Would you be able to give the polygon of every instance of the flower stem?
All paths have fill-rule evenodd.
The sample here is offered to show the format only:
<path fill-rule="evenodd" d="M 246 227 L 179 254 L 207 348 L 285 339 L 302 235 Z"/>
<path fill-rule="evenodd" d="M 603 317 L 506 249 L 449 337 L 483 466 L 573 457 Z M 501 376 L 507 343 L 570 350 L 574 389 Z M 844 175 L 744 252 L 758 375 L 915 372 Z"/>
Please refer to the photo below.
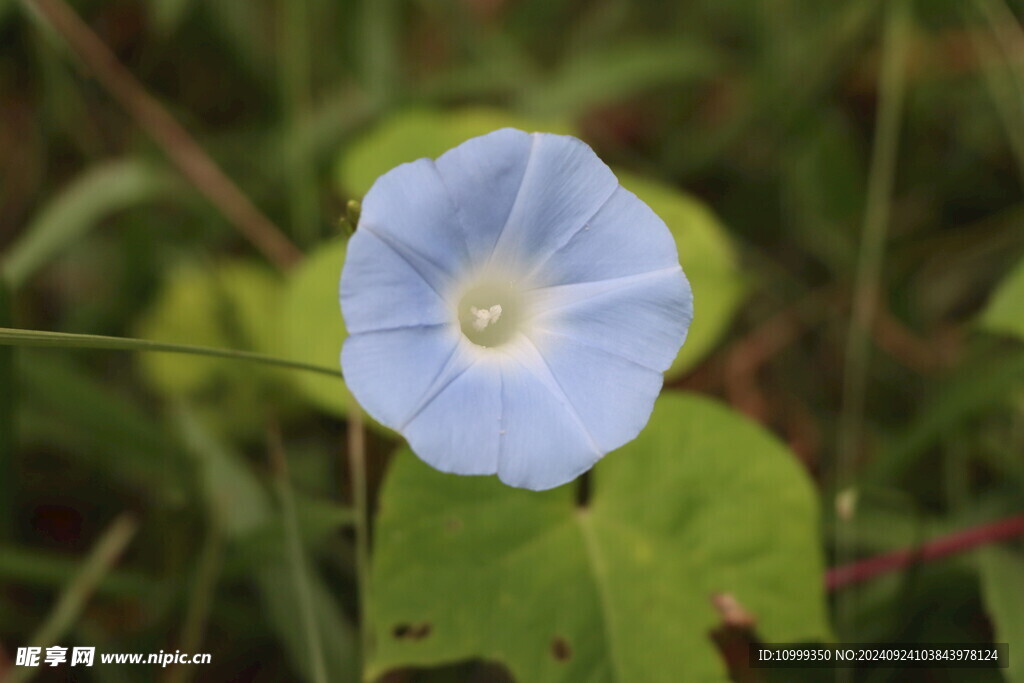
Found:
<path fill-rule="evenodd" d="M 197 652 L 201 650 L 214 598 L 216 587 L 221 573 L 224 541 L 219 522 L 214 518 L 209 523 L 199 555 L 190 590 L 179 641 L 181 652 Z M 190 683 L 198 671 L 193 666 L 176 665 L 168 672 L 167 683 Z"/>
<path fill-rule="evenodd" d="M 876 314 L 881 293 L 882 267 L 891 211 L 900 124 L 903 106 L 910 20 L 909 3 L 905 0 L 896 0 L 888 5 L 878 108 L 861 241 L 855 278 L 851 317 L 847 336 L 843 393 L 834 477 L 834 492 L 842 493 L 855 485 L 855 463 L 861 450 L 868 368 L 870 359 L 869 334 Z M 851 526 L 854 520 L 839 518 L 836 533 L 836 556 L 841 564 L 852 555 Z M 849 606 L 844 599 L 837 603 L 837 625 L 843 627 Z"/>
<path fill-rule="evenodd" d="M 981 546 L 1017 537 L 1024 536 L 1024 514 L 973 527 L 938 538 L 914 548 L 903 549 L 879 555 L 830 569 L 826 575 L 826 586 L 829 591 L 835 591 L 870 580 L 879 576 L 906 568 L 915 564 L 935 560 Z"/>
<path fill-rule="evenodd" d="M 353 499 L 355 530 L 355 549 L 360 615 L 359 626 L 362 666 L 361 668 L 364 678 L 372 646 L 371 597 L 370 558 L 369 535 L 370 537 L 366 464 L 365 431 L 361 409 L 353 399 L 351 409 L 348 414 L 347 433 L 347 450 Z"/>
<path fill-rule="evenodd" d="M 316 617 L 305 558 L 305 551 L 301 544 L 300 530 L 281 432 L 276 420 L 271 419 L 268 431 L 268 453 L 284 524 L 287 551 L 294 589 L 297 597 L 297 605 L 305 632 L 314 683 L 328 683 L 328 678 L 321 633 Z"/>
<path fill-rule="evenodd" d="M 0 348 L 0 386 L 5 387 L 0 393 L 0 471 L 7 473 L 14 472 L 13 464 L 17 438 L 15 416 L 18 386 L 15 380 L 15 348 Z M 13 531 L 15 487 L 11 476 L 5 476 L 0 479 L 0 540 L 9 541 L 13 536 Z M 0 325 L 13 324 L 10 293 L 6 282 L 0 277 Z"/>
<path fill-rule="evenodd" d="M 76 348 L 161 352 L 217 357 L 258 363 L 292 369 L 320 373 L 341 378 L 341 370 L 256 353 L 231 349 L 178 344 L 122 337 L 4 328 L 0 327 L 0 346 Z"/>

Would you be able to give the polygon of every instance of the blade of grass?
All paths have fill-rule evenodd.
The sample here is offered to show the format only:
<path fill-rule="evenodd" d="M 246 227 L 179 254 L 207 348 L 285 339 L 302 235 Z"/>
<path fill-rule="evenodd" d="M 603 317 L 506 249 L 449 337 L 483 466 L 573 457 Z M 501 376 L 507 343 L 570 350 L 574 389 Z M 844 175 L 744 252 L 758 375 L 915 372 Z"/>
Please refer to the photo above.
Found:
<path fill-rule="evenodd" d="M 720 129 L 698 129 L 699 136 L 682 129 L 671 137 L 676 142 L 664 146 L 662 162 L 675 173 L 690 174 L 724 155 L 754 129 L 778 131 L 762 138 L 774 146 L 781 146 L 784 141 L 792 139 L 791 132 L 818 102 L 825 91 L 835 83 L 837 75 L 857 53 L 856 47 L 870 26 L 877 9 L 882 3 L 878 0 L 867 0 L 863 2 L 833 3 L 834 13 L 825 24 L 812 31 L 803 31 L 798 43 L 788 51 L 792 54 L 790 65 L 783 75 L 783 84 L 780 88 L 778 76 L 756 72 L 751 85 L 754 89 L 753 104 L 744 108 L 735 116 L 725 122 Z"/>
<path fill-rule="evenodd" d="M 588 54 L 578 56 L 568 62 L 551 82 L 523 92 L 521 105 L 524 110 L 536 115 L 569 117 L 578 115 L 593 106 L 624 100 L 638 92 L 672 85 L 680 87 L 707 79 L 720 70 L 722 58 L 709 44 L 669 41 L 605 46 Z"/>
<path fill-rule="evenodd" d="M 307 580 L 307 568 L 305 564 L 305 553 L 300 540 L 300 531 L 282 438 L 278 426 L 274 422 L 268 432 L 268 451 L 271 467 L 274 473 L 274 481 L 285 525 L 285 538 L 289 563 L 295 592 L 299 599 L 298 604 L 309 650 L 308 654 L 312 667 L 313 680 L 317 683 L 328 683 L 327 670 L 321 636 L 317 623 L 313 603 L 312 590 Z"/>
<path fill-rule="evenodd" d="M 53 332 L 47 331 L 0 328 L 0 346 L 74 348 L 78 348 L 176 353 L 214 357 L 265 364 L 289 369 L 320 373 L 341 378 L 340 370 L 250 352 L 227 349 L 168 343 L 132 338 Z"/>
<path fill-rule="evenodd" d="M 3 389 L 0 393 L 0 472 L 9 473 L 13 472 L 16 439 L 15 424 L 15 414 L 17 398 L 17 389 L 14 377 L 14 363 L 15 349 L 8 347 L 0 348 L 0 385 Z M 13 515 L 15 507 L 14 497 L 13 477 L 9 474 L 0 478 L 0 539 L 9 540 L 12 536 Z M 0 277 L 0 325 L 12 325 L 11 302 L 7 283 Z"/>
<path fill-rule="evenodd" d="M 373 2 L 363 2 L 359 30 L 357 35 L 361 41 L 359 52 L 362 58 L 361 66 L 363 86 L 372 94 L 377 101 L 389 101 L 395 97 L 398 85 L 399 70 L 398 66 L 399 56 L 397 29 L 398 3 L 394 0 L 373 0 Z"/>
<path fill-rule="evenodd" d="M 869 338 L 882 290 L 881 282 L 884 252 L 890 218 L 899 135 L 905 89 L 906 66 L 911 19 L 909 1 L 896 0 L 888 5 L 884 43 L 884 54 L 879 86 L 880 91 L 864 218 L 855 279 L 851 318 L 847 336 L 842 407 L 838 432 L 834 484 L 835 492 L 842 492 L 855 485 L 855 464 L 862 446 L 867 378 L 870 355 Z M 853 521 L 839 522 L 835 537 L 837 563 L 846 564 L 852 557 L 853 547 L 844 528 Z M 845 600 L 837 603 L 837 625 L 841 628 L 849 609 Z"/>
<path fill-rule="evenodd" d="M 165 37 L 171 35 L 186 17 L 190 10 L 193 0 L 155 0 L 149 4 L 150 19 L 160 35 Z"/>
<path fill-rule="evenodd" d="M 171 433 L 132 399 L 88 372 L 72 357 L 30 349 L 19 352 L 16 372 L 17 388 L 24 402 L 18 416 L 19 443 L 24 447 L 49 449 L 60 453 L 62 460 L 73 461 L 89 469 L 102 485 L 126 489 L 148 501 L 153 508 L 180 508 L 190 501 L 190 482 L 188 462 Z"/>
<path fill-rule="evenodd" d="M 312 681 L 315 675 L 309 656 L 309 644 L 305 637 L 307 626 L 304 616 L 296 608 L 299 599 L 295 592 L 294 570 L 283 547 L 284 539 L 279 536 L 276 540 L 275 555 L 252 567 L 250 573 L 259 598 L 261 611 L 266 625 L 274 635 L 296 672 L 295 680 Z M 302 582 L 308 587 L 315 610 L 315 622 L 320 633 L 324 635 L 324 649 L 329 681 L 342 683 L 359 680 L 355 661 L 357 648 L 354 630 L 337 603 L 337 589 L 323 578 L 318 571 L 307 562 Z"/>
<path fill-rule="evenodd" d="M 1017 350 L 1004 354 L 992 353 L 965 367 L 942 385 L 941 390 L 935 392 L 935 398 L 922 408 L 906 430 L 886 446 L 881 456 L 867 466 L 863 473 L 862 482 L 879 485 L 884 482 L 897 482 L 911 471 L 925 453 L 946 435 L 972 417 L 982 413 L 1007 396 L 1024 379 L 1024 351 Z"/>
<path fill-rule="evenodd" d="M 1012 150 L 1016 158 L 1019 173 L 1024 183 L 1024 63 L 1020 60 L 1024 54 L 1024 30 L 1010 8 L 999 0 L 975 0 L 974 4 L 986 21 L 995 39 L 994 45 L 984 39 L 975 31 L 970 31 L 974 48 L 985 64 L 981 71 L 1006 130 Z M 1000 61 L 1009 73 L 999 73 Z M 967 13 L 966 2 L 961 8 Z"/>
<path fill-rule="evenodd" d="M 220 52 L 231 56 L 243 68 L 246 75 L 250 79 L 269 95 L 274 87 L 273 73 L 275 49 L 266 30 L 265 11 L 267 3 L 248 0 L 219 0 L 215 2 L 199 2 L 198 7 L 206 25 L 215 37 Z"/>
<path fill-rule="evenodd" d="M 218 580 L 221 574 L 224 544 L 222 532 L 216 520 L 210 520 L 198 559 L 186 610 L 179 643 L 181 652 L 196 652 L 201 650 Z M 196 667 L 178 665 L 171 669 L 167 678 L 168 683 L 186 683 L 192 680 L 197 670 Z"/>
<path fill-rule="evenodd" d="M 309 0 L 280 0 L 277 4 L 281 17 L 282 34 L 281 39 L 279 85 L 281 103 L 285 115 L 284 131 L 301 129 L 310 114 L 310 69 Z M 308 156 L 300 156 L 297 149 L 285 146 L 284 151 L 284 165 L 292 170 L 286 177 L 292 233 L 300 244 L 309 246 L 318 242 L 319 232 L 315 173 Z"/>
<path fill-rule="evenodd" d="M 0 583 L 7 585 L 15 584 L 43 588 L 55 588 L 66 584 L 73 579 L 82 566 L 80 560 L 65 555 L 14 545 L 0 545 Z M 96 593 L 115 598 L 134 598 L 152 600 L 158 593 L 171 593 L 175 591 L 175 586 L 147 575 L 127 571 L 111 570 L 96 586 Z"/>
<path fill-rule="evenodd" d="M 370 528 L 366 463 L 365 433 L 362 410 L 354 398 L 350 398 L 352 404 L 348 413 L 347 432 L 346 432 L 350 479 L 352 487 L 355 529 L 355 553 L 359 603 L 359 629 L 361 660 L 360 670 L 365 678 L 365 662 L 370 661 L 373 629 L 370 619 L 372 595 L 370 564 Z"/>
<path fill-rule="evenodd" d="M 186 404 L 179 404 L 174 415 L 183 440 L 196 460 L 197 471 L 210 517 L 221 527 L 230 552 L 224 556 L 224 575 L 231 576 L 248 575 L 259 593 L 265 625 L 272 631 L 302 680 L 314 680 L 320 660 L 311 660 L 307 613 L 295 607 L 304 600 L 300 591 L 308 590 L 316 631 L 329 646 L 320 649 L 329 681 L 354 681 L 355 640 L 352 629 L 328 586 L 308 562 L 301 562 L 302 578 L 296 581 L 294 554 L 287 545 L 296 539 L 306 545 L 322 542 L 330 525 L 337 529 L 344 520 L 330 521 L 310 509 L 311 500 L 289 487 L 295 513 L 292 521 L 288 521 L 242 455 L 218 439 Z M 305 537 L 295 536 L 295 519 L 305 532 Z"/>
<path fill-rule="evenodd" d="M 373 120 L 379 113 L 379 105 L 359 87 L 345 85 L 320 96 L 316 105 L 302 122 L 302 126 L 285 131 L 285 135 L 276 137 L 277 148 L 271 150 L 276 158 L 284 158 L 288 163 L 308 165 L 313 168 L 333 159 L 337 149 L 353 131 Z M 294 165 L 281 169 L 281 174 L 286 175 L 294 172 Z"/>
<path fill-rule="evenodd" d="M 99 38 L 63 0 L 21 0 L 33 16 L 37 16 L 60 35 L 78 58 L 93 72 L 97 79 L 159 146 L 190 182 L 272 263 L 285 270 L 301 258 L 299 250 L 249 199 L 230 179 L 183 127 L 170 114 L 134 77 Z"/>
<path fill-rule="evenodd" d="M 125 513 L 115 519 L 104 532 L 72 581 L 68 584 L 44 622 L 28 640 L 29 645 L 44 648 L 55 645 L 80 616 L 86 604 L 100 583 L 120 557 L 137 531 L 138 523 L 132 515 Z M 8 683 L 22 683 L 30 678 L 40 670 L 29 668 L 14 668 L 8 679 Z"/>
<path fill-rule="evenodd" d="M 89 168 L 75 179 L 38 213 L 23 233 L 5 251 L 0 267 L 0 272 L 9 282 L 12 289 L 16 289 L 61 251 L 71 245 L 106 215 L 131 206 L 169 195 L 177 186 L 176 179 L 164 169 L 140 159 L 127 159 L 98 164 Z"/>

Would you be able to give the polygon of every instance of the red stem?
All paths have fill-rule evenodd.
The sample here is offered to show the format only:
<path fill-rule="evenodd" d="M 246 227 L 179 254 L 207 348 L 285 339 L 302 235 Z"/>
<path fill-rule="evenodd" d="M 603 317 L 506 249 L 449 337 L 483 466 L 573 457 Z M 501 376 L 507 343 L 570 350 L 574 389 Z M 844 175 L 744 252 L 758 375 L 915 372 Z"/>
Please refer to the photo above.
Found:
<path fill-rule="evenodd" d="M 984 545 L 1009 539 L 1024 535 L 1024 514 L 973 527 L 938 538 L 914 548 L 899 550 L 872 557 L 828 570 L 826 574 L 826 588 L 831 592 L 866 581 L 881 575 L 906 568 L 914 564 L 938 559 Z"/>

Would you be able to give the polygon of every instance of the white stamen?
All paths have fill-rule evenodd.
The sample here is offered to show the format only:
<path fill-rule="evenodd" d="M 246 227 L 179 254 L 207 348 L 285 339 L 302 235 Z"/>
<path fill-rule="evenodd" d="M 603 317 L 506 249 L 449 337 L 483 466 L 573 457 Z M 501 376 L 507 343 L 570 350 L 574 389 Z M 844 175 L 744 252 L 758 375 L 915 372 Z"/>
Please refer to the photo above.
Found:
<path fill-rule="evenodd" d="M 502 311 L 502 307 L 496 304 L 487 309 L 479 309 L 473 306 L 470 307 L 470 312 L 475 318 L 472 324 L 474 329 L 478 331 L 482 331 L 490 325 L 495 323 L 500 319 Z"/>

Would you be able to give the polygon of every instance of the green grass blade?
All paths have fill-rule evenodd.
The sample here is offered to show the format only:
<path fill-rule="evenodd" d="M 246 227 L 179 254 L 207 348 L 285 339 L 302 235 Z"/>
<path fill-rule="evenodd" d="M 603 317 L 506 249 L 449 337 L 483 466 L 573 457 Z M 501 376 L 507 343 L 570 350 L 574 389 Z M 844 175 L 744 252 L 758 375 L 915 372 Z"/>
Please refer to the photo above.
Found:
<path fill-rule="evenodd" d="M 62 460 L 87 468 L 104 486 L 125 490 L 142 497 L 156 507 L 179 507 L 189 503 L 191 479 L 188 463 L 180 446 L 167 429 L 127 395 L 87 372 L 73 358 L 35 350 L 19 352 L 16 377 L 22 407 L 19 411 L 17 427 L 20 448 L 43 449 L 60 453 Z"/>
<path fill-rule="evenodd" d="M 1018 171 L 1024 181 L 1024 79 L 1024 68 L 1016 57 L 1024 43 L 1024 33 L 1011 9 L 1000 0 L 975 0 L 975 6 L 990 28 L 993 41 L 975 32 L 970 33 L 975 50 L 985 64 L 981 71 L 989 90 L 999 116 L 1004 124 L 1011 148 L 1018 166 Z"/>
<path fill-rule="evenodd" d="M 86 604 L 126 548 L 138 529 L 138 522 L 130 514 L 123 514 L 114 520 L 100 538 L 72 581 L 68 584 L 44 622 L 28 640 L 29 644 L 44 649 L 57 643 L 79 618 Z M 8 678 L 9 683 L 19 683 L 38 673 L 40 669 L 26 668 L 16 668 Z"/>
<path fill-rule="evenodd" d="M 15 585 L 46 589 L 54 589 L 66 584 L 73 579 L 80 568 L 80 561 L 66 554 L 15 545 L 0 545 L 0 582 L 7 586 Z M 176 588 L 173 582 L 165 582 L 148 575 L 132 571 L 112 570 L 96 586 L 96 594 L 114 598 L 128 598 L 153 601 L 156 596 L 174 592 Z"/>
<path fill-rule="evenodd" d="M 870 355 L 869 332 L 876 316 L 879 298 L 883 296 L 881 287 L 883 266 L 892 207 L 899 136 L 906 85 L 906 68 L 912 19 L 909 0 L 898 0 L 890 4 L 887 16 L 882 69 L 879 85 L 879 101 L 863 225 L 855 278 L 851 316 L 848 330 L 843 376 L 842 410 L 838 429 L 836 458 L 833 477 L 834 491 L 841 492 L 856 484 L 856 461 L 863 444 Z M 849 539 L 851 524 L 839 524 L 835 537 L 835 556 L 838 563 L 850 562 L 854 549 Z M 850 599 L 842 598 L 836 604 L 836 624 L 841 629 L 851 624 L 852 604 Z"/>
<path fill-rule="evenodd" d="M 702 43 L 680 43 L 676 41 L 626 44 L 605 48 L 570 60 L 551 82 L 525 92 L 522 104 L 524 111 L 543 116 L 576 116 L 595 106 L 624 100 L 646 90 L 672 85 L 680 87 L 708 78 L 721 68 L 722 57 L 710 46 Z"/>
<path fill-rule="evenodd" d="M 394 97 L 399 84 L 399 39 L 398 35 L 399 5 L 395 0 L 375 0 L 363 4 L 357 32 L 363 85 L 376 99 L 388 101 Z"/>
<path fill-rule="evenodd" d="M 40 211 L 21 236 L 7 250 L 0 266 L 0 273 L 8 279 L 12 287 L 16 289 L 61 251 L 71 245 L 108 215 L 128 207 L 169 195 L 178 185 L 173 175 L 157 165 L 136 158 L 98 164 L 86 171 L 66 187 Z"/>
<path fill-rule="evenodd" d="M 17 395 L 17 388 L 14 381 L 14 362 L 15 348 L 0 348 L 0 387 L 4 387 L 0 394 L 0 471 L 7 473 L 14 471 L 12 467 L 16 445 L 15 418 Z M 0 539 L 8 540 L 11 536 L 14 506 L 13 497 L 14 489 L 11 476 L 2 476 L 0 480 Z M 11 301 L 7 284 L 0 277 L 0 325 L 12 325 Z"/>
<path fill-rule="evenodd" d="M 992 354 L 971 365 L 966 365 L 963 370 L 936 390 L 934 399 L 920 410 L 917 417 L 902 434 L 892 440 L 882 452 L 863 472 L 862 483 L 878 485 L 884 482 L 896 482 L 913 470 L 923 456 L 953 430 L 964 424 L 966 420 L 983 413 L 1005 398 L 1024 379 L 1024 351 L 1017 350 L 1001 355 Z"/>
<path fill-rule="evenodd" d="M 298 600 L 297 607 L 303 627 L 313 679 L 317 683 L 328 683 L 327 668 L 324 658 L 323 644 L 315 616 L 312 588 L 308 579 L 309 574 L 304 551 L 300 540 L 301 536 L 293 492 L 289 478 L 284 448 L 279 432 L 275 431 L 270 436 L 269 448 L 272 466 L 275 472 L 275 484 L 284 524 L 286 548 L 293 587 Z"/>
<path fill-rule="evenodd" d="M 198 477 L 205 495 L 209 523 L 220 527 L 227 543 L 224 572 L 227 576 L 242 571 L 250 574 L 259 593 L 265 616 L 264 622 L 276 636 L 302 680 L 339 682 L 355 681 L 356 652 L 352 629 L 331 592 L 305 554 L 311 549 L 303 545 L 326 536 L 323 531 L 333 526 L 335 530 L 342 521 L 337 514 L 323 515 L 312 510 L 312 503 L 288 484 L 289 512 L 280 514 L 258 478 L 241 455 L 219 440 L 184 403 L 175 414 L 183 440 L 196 460 Z"/>
<path fill-rule="evenodd" d="M 47 331 L 0 328 L 0 346 L 74 348 L 83 348 L 103 350 L 119 350 L 174 353 L 223 358 L 265 364 L 284 368 L 325 374 L 340 377 L 340 370 L 268 356 L 263 354 L 227 349 L 168 343 L 140 339 L 97 335 L 65 333 Z"/>
<path fill-rule="evenodd" d="M 196 560 L 196 567 L 189 591 L 179 643 L 180 649 L 186 652 L 202 651 L 208 623 L 223 565 L 224 539 L 216 521 L 211 521 L 205 535 L 204 541 Z M 178 665 L 171 670 L 167 678 L 167 683 L 190 683 L 196 674 L 195 667 Z"/>
<path fill-rule="evenodd" d="M 283 0 L 277 3 L 282 29 L 282 44 L 280 50 L 279 89 L 286 130 L 300 130 L 310 114 L 311 104 L 310 15 L 309 0 Z M 295 148 L 285 146 L 283 164 L 293 170 L 286 177 L 287 192 L 293 237 L 302 247 L 309 247 L 318 241 L 321 226 L 319 222 L 316 174 L 309 158 L 302 159 Z"/>
<path fill-rule="evenodd" d="M 868 334 L 876 313 L 893 195 L 899 132 L 905 89 L 905 71 L 910 22 L 909 2 L 901 0 L 891 6 L 887 23 L 875 136 L 855 283 L 853 307 L 848 333 L 844 373 L 843 410 L 839 427 L 836 472 L 836 489 L 841 490 L 853 483 L 854 475 L 853 463 L 861 445 L 870 350 Z"/>

